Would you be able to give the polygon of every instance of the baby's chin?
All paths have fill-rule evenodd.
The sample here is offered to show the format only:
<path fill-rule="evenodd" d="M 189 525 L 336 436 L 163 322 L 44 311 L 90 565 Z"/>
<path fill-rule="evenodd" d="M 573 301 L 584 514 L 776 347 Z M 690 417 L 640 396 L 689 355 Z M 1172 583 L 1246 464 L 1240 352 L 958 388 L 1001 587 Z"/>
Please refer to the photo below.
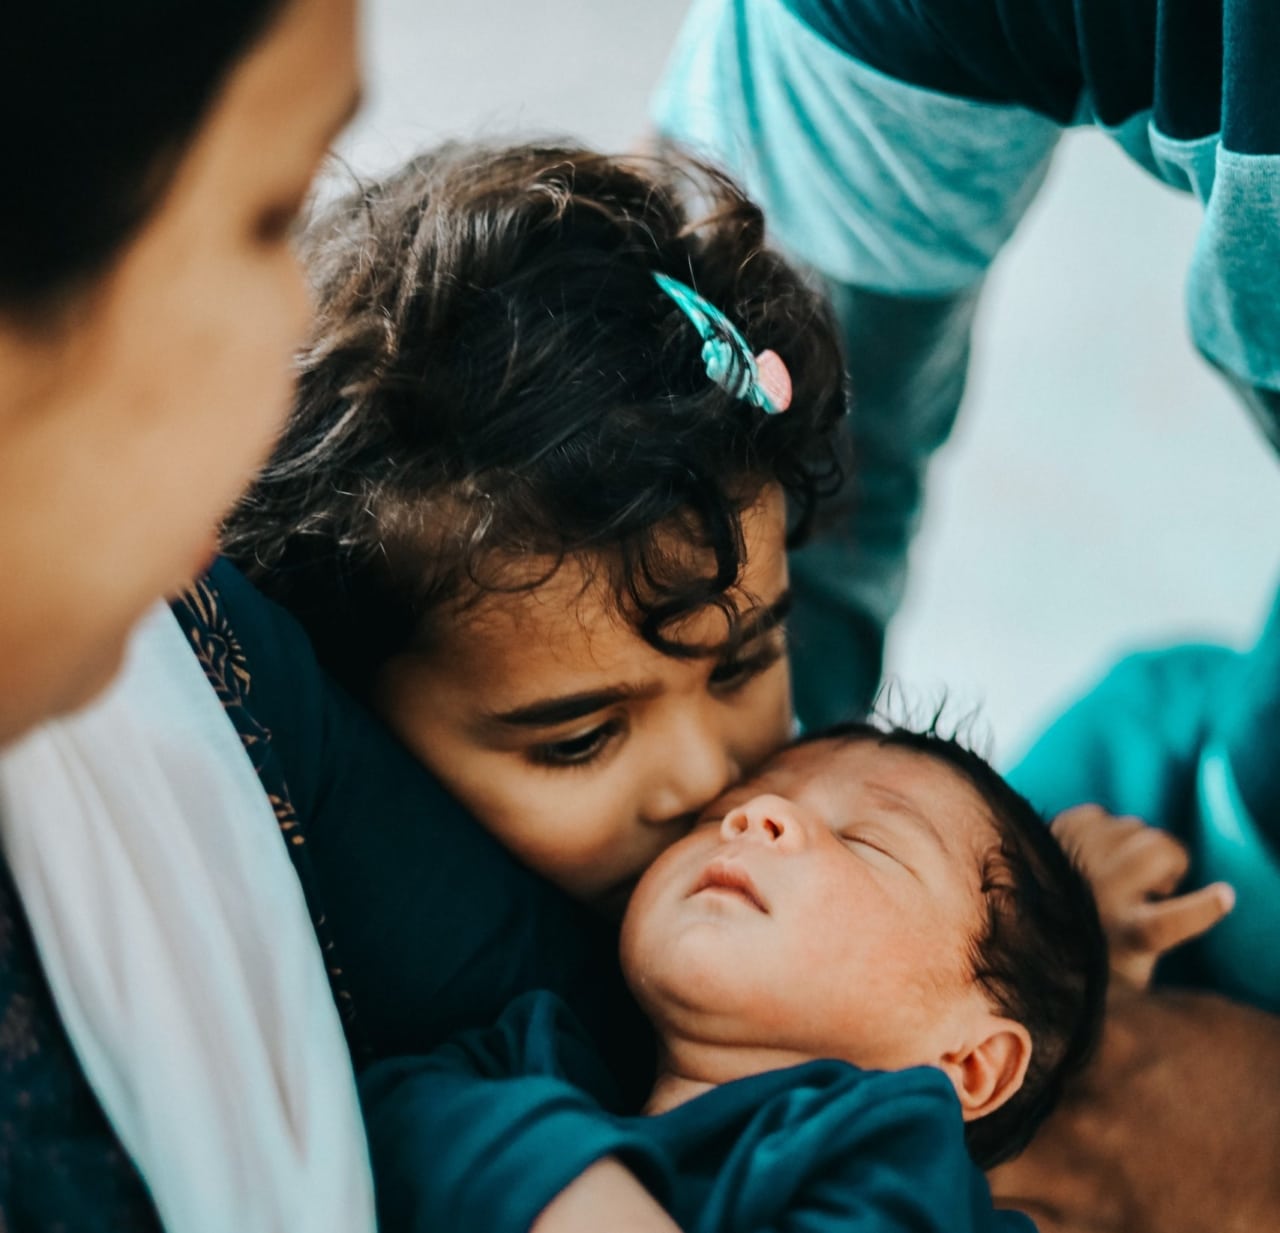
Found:
<path fill-rule="evenodd" d="M 664 1025 L 682 1025 L 687 1032 L 695 1024 L 749 1024 L 762 992 L 754 986 L 750 973 L 720 953 L 721 949 L 701 928 L 672 930 L 654 927 L 653 917 L 634 907 L 625 917 L 620 942 L 621 967 L 626 983 L 647 1017 L 664 1034 Z"/>

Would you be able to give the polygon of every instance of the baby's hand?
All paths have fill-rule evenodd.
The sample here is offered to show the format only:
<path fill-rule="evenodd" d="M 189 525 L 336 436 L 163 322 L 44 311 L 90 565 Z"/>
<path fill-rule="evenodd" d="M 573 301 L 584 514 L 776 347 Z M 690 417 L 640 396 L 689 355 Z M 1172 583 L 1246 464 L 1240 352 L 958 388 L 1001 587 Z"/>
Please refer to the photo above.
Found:
<path fill-rule="evenodd" d="M 1174 837 L 1133 817 L 1114 817 L 1097 805 L 1083 805 L 1063 812 L 1053 822 L 1051 830 L 1091 883 L 1109 944 L 1112 972 L 1120 980 L 1140 990 L 1149 986 L 1159 956 L 1206 932 L 1232 909 L 1235 899 L 1234 891 L 1227 883 L 1215 883 L 1185 894 L 1174 894 L 1189 869 L 1187 848 Z"/>

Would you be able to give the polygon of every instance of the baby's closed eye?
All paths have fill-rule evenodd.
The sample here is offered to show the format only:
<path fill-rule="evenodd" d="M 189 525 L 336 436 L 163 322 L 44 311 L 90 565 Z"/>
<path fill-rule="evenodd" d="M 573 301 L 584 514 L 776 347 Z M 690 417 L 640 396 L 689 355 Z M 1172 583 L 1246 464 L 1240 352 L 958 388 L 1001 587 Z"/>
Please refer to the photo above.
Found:
<path fill-rule="evenodd" d="M 853 828 L 838 833 L 842 841 L 848 846 L 859 849 L 864 852 L 871 853 L 900 865 L 904 863 L 889 840 L 874 832 Z"/>

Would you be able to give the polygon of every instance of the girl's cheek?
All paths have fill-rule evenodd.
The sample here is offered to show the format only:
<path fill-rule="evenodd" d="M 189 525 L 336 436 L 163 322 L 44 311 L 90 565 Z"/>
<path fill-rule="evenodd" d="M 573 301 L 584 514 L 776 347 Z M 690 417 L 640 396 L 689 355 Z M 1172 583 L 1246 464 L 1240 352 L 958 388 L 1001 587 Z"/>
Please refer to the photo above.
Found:
<path fill-rule="evenodd" d="M 741 757 L 744 773 L 754 768 L 789 742 L 793 734 L 793 713 L 791 702 L 789 669 L 784 664 L 761 678 L 750 708 L 744 712 L 739 726 Z"/>

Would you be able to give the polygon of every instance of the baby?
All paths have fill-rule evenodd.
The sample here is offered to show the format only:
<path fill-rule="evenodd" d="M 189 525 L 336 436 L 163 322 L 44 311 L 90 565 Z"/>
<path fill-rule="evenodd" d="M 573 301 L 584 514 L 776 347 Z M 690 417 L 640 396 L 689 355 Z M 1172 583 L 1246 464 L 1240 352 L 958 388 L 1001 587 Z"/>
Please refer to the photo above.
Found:
<path fill-rule="evenodd" d="M 430 1056 L 384 1063 L 366 1073 L 363 1088 L 383 1228 L 526 1230 L 561 1189 L 595 1162 L 611 1156 L 632 1169 L 684 1230 L 843 1229 L 973 1230 L 1030 1228 L 1022 1215 L 994 1211 L 980 1170 L 1019 1152 L 1097 1042 L 1106 985 L 1106 945 L 1089 888 L 1032 808 L 978 756 L 939 736 L 856 725 L 836 729 L 780 752 L 755 778 L 731 791 L 649 868 L 632 897 L 623 925 L 620 954 L 629 985 L 659 1034 L 658 1074 L 643 1116 L 620 1116 L 593 1050 L 562 1004 L 541 993 L 517 1001 L 493 1029 L 468 1035 Z"/>

